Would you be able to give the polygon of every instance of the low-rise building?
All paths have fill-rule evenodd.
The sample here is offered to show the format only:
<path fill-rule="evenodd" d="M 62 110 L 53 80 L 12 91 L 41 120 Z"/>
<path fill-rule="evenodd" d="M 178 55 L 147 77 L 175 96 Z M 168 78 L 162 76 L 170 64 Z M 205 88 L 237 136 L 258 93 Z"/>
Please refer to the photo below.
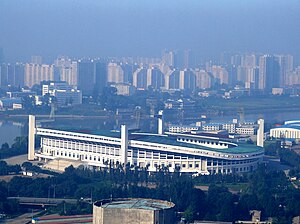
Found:
<path fill-rule="evenodd" d="M 42 95 L 44 96 L 47 94 L 56 98 L 56 102 L 57 106 L 72 105 L 82 104 L 82 92 L 74 87 L 70 85 L 65 82 L 47 82 L 42 85 Z"/>
<path fill-rule="evenodd" d="M 129 96 L 134 94 L 136 89 L 136 88 L 131 85 L 127 83 L 117 83 L 115 84 L 111 84 L 111 86 L 116 88 L 117 92 L 117 95 L 122 95 Z"/>
<path fill-rule="evenodd" d="M 198 131 L 200 128 L 199 126 L 195 126 L 185 125 L 187 126 L 181 125 L 172 125 L 170 126 L 169 127 L 169 132 L 176 133 L 181 133 L 194 131 Z"/>
<path fill-rule="evenodd" d="M 20 98 L 4 98 L 0 99 L 0 109 L 4 110 L 9 109 L 22 109 L 22 99 Z"/>

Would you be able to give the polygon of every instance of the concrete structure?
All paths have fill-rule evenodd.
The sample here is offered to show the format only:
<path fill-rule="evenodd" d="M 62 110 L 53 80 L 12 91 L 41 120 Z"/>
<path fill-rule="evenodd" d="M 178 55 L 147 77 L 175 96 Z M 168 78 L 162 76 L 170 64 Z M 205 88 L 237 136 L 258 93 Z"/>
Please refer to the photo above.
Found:
<path fill-rule="evenodd" d="M 123 164 L 127 164 L 128 160 L 127 162 L 128 154 L 128 130 L 126 126 L 127 125 L 121 125 L 121 163 Z"/>
<path fill-rule="evenodd" d="M 270 137 L 277 138 L 283 138 L 296 139 L 300 139 L 300 120 L 290 120 L 292 121 L 287 121 L 282 125 L 271 129 L 270 132 Z"/>
<path fill-rule="evenodd" d="M 35 116 L 31 115 L 29 115 L 29 123 L 28 140 L 28 160 L 30 161 L 34 160 L 35 156 L 35 130 Z"/>
<path fill-rule="evenodd" d="M 150 172 L 156 172 L 158 167 L 168 167 L 169 171 L 173 172 L 177 170 L 187 173 L 212 174 L 221 173 L 226 174 L 231 173 L 248 172 L 254 170 L 261 161 L 264 154 L 263 148 L 254 145 L 243 143 L 234 143 L 230 140 L 217 137 L 206 136 L 195 133 L 163 133 L 160 125 L 159 134 L 134 132 L 128 132 L 125 126 L 121 126 L 121 132 L 117 131 L 105 131 L 89 132 L 77 130 L 58 130 L 39 127 L 35 127 L 34 118 L 30 116 L 29 123 L 29 160 L 36 158 L 40 160 L 50 161 L 64 159 L 99 169 L 108 167 L 109 165 L 113 166 L 119 163 L 123 164 L 127 163 L 141 168 L 147 167 Z M 40 150 L 33 155 L 34 151 L 34 137 L 35 133 L 41 137 Z"/>
<path fill-rule="evenodd" d="M 102 200 L 94 203 L 93 208 L 93 224 L 115 224 L 119 223 L 126 224 L 169 224 L 174 223 L 174 219 L 175 213 L 174 209 L 175 203 L 159 200 L 150 199 L 134 198 L 129 198 L 127 199 L 112 199 Z"/>
<path fill-rule="evenodd" d="M 257 146 L 263 147 L 264 145 L 264 119 L 259 119 L 258 122 L 259 127 L 257 133 Z"/>
<path fill-rule="evenodd" d="M 163 134 L 163 112 L 161 109 L 158 113 L 158 134 L 161 135 Z"/>

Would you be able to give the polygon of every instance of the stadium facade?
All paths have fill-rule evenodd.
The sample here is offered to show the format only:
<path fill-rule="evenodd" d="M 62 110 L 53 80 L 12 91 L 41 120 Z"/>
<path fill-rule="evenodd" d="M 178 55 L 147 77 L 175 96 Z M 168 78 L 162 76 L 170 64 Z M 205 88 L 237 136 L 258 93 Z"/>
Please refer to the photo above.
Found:
<path fill-rule="evenodd" d="M 163 133 L 162 128 L 162 114 L 159 113 L 158 120 L 158 134 L 133 132 L 129 131 L 125 125 L 121 125 L 121 131 L 108 131 L 87 133 L 83 133 L 79 131 L 73 131 L 59 130 L 37 127 L 35 123 L 35 116 L 29 115 L 29 135 L 28 160 L 33 160 L 37 159 L 46 161 L 58 159 L 64 159 L 79 162 L 87 166 L 98 168 L 104 168 L 110 165 L 123 164 L 128 164 L 141 167 L 146 167 L 150 171 L 156 171 L 161 168 L 166 168 L 171 172 L 177 171 L 181 172 L 201 174 L 213 174 L 220 173 L 225 174 L 247 172 L 254 170 L 263 159 L 264 151 L 262 143 L 259 141 L 259 146 L 243 143 L 235 143 L 228 139 L 224 139 L 193 133 L 175 133 L 167 132 Z M 38 150 L 35 151 L 34 139 L 36 135 L 41 136 L 41 144 Z"/>
<path fill-rule="evenodd" d="M 270 130 L 270 137 L 275 138 L 285 138 L 299 140 L 300 138 L 300 120 L 289 120 L 291 121 L 286 121 L 283 125 L 275 127 Z"/>

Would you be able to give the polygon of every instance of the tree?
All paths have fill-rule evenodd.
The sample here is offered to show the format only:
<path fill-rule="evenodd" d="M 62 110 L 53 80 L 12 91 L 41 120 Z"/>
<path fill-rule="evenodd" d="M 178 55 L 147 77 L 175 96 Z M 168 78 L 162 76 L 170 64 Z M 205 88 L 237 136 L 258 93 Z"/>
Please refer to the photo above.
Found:
<path fill-rule="evenodd" d="M 8 143 L 4 143 L 3 145 L 2 143 L 1 149 L 4 150 L 8 150 L 9 148 L 9 147 Z"/>

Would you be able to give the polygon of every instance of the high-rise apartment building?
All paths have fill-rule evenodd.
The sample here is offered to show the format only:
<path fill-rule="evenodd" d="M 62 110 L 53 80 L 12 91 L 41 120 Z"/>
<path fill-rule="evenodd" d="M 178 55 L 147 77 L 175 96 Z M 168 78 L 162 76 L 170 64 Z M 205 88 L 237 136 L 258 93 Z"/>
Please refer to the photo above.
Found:
<path fill-rule="evenodd" d="M 182 90 L 192 91 L 195 90 L 196 86 L 196 77 L 194 73 L 192 71 L 188 69 L 185 69 L 180 71 L 179 84 L 179 89 Z"/>
<path fill-rule="evenodd" d="M 91 95 L 93 91 L 96 80 L 95 73 L 95 64 L 94 60 L 79 60 L 78 63 L 78 87 L 82 92 L 85 95 Z"/>
<path fill-rule="evenodd" d="M 260 57 L 259 62 L 259 79 L 258 88 L 266 93 L 270 93 L 272 90 L 272 88 L 276 88 L 280 86 L 280 67 L 278 62 L 274 56 L 268 55 L 264 55 Z"/>
<path fill-rule="evenodd" d="M 68 83 L 69 85 L 76 86 L 78 85 L 77 63 L 76 61 L 73 61 L 69 58 L 65 56 L 60 56 L 62 57 L 57 58 L 54 62 L 55 67 L 58 73 L 57 77 L 55 77 L 55 80 L 58 81 L 64 81 Z"/>
<path fill-rule="evenodd" d="M 147 87 L 151 86 L 153 89 L 158 90 L 165 86 L 165 79 L 164 75 L 158 68 L 154 67 L 147 69 Z"/>
<path fill-rule="evenodd" d="M 94 88 L 100 93 L 102 92 L 104 88 L 107 84 L 107 63 L 106 61 L 98 60 L 95 63 L 95 84 Z"/>
<path fill-rule="evenodd" d="M 0 85 L 3 86 L 8 86 L 6 85 L 14 86 L 18 86 L 23 87 L 24 85 L 24 65 L 21 63 L 16 63 L 15 65 L 11 64 L 2 64 L 0 67 Z"/>
<path fill-rule="evenodd" d="M 14 86 L 18 86 L 23 87 L 24 85 L 25 69 L 25 65 L 22 63 L 16 63 L 14 67 L 15 67 L 14 70 Z"/>
<path fill-rule="evenodd" d="M 12 67 L 8 64 L 1 64 L 0 67 L 0 86 L 7 86 L 8 84 L 8 79 L 9 71 L 10 69 L 8 68 Z"/>
<path fill-rule="evenodd" d="M 79 60 L 77 69 L 78 73 L 78 89 L 80 89 L 84 95 L 90 95 L 101 92 L 106 85 L 107 81 L 107 64 L 105 61 L 99 60 L 95 60 L 85 59 L 83 60 Z"/>
<path fill-rule="evenodd" d="M 76 86 L 78 85 L 77 72 L 77 63 L 76 61 L 72 61 L 68 67 L 65 66 L 60 68 L 59 70 L 60 76 L 59 80 L 67 82 L 69 85 Z"/>
<path fill-rule="evenodd" d="M 54 79 L 54 65 L 50 65 L 44 64 L 41 65 L 37 64 L 27 64 L 29 63 L 25 64 L 25 70 L 24 85 L 30 87 L 30 89 L 33 85 L 37 84 L 40 84 L 41 81 L 53 81 Z"/>
<path fill-rule="evenodd" d="M 180 70 L 177 69 L 175 70 L 176 69 L 172 70 L 166 75 L 166 83 L 165 88 L 168 90 L 179 90 L 180 88 Z"/>
<path fill-rule="evenodd" d="M 184 90 L 191 91 L 195 90 L 196 86 L 196 76 L 194 72 L 192 70 L 188 69 L 181 70 L 175 69 L 177 70 L 174 69 L 167 74 L 165 80 L 165 89 L 170 90 Z"/>
<path fill-rule="evenodd" d="M 143 89 L 143 90 L 147 89 L 148 85 L 147 87 L 147 69 L 143 67 L 139 67 L 133 74 L 133 86 L 137 88 L 138 89 Z"/>
<path fill-rule="evenodd" d="M 279 77 L 279 85 L 280 87 L 284 87 L 287 85 L 288 81 L 288 77 L 287 77 L 289 73 L 293 70 L 293 56 L 291 55 L 275 55 L 275 59 L 278 63 L 280 68 Z"/>
<path fill-rule="evenodd" d="M 298 67 L 296 68 L 292 71 L 287 74 L 287 80 L 286 84 L 287 86 L 292 85 L 296 85 L 298 84 L 299 86 L 300 82 L 300 67 Z"/>
<path fill-rule="evenodd" d="M 171 51 L 163 50 L 162 55 L 162 62 L 168 66 L 175 67 L 177 67 L 177 57 L 175 52 L 173 51 Z"/>
<path fill-rule="evenodd" d="M 42 63 L 42 57 L 37 55 L 33 55 L 35 56 L 31 56 L 31 62 L 32 64 L 36 64 L 41 65 Z"/>
<path fill-rule="evenodd" d="M 196 78 L 196 88 L 203 89 L 211 88 L 212 84 L 212 78 L 210 74 L 204 70 L 201 70 L 197 69 L 193 72 L 195 72 Z"/>
<path fill-rule="evenodd" d="M 162 53 L 162 63 L 172 67 L 175 68 L 181 69 L 194 68 L 196 63 L 195 62 L 195 57 L 193 53 L 190 49 L 186 49 L 184 50 L 168 51 L 164 50 Z"/>
<path fill-rule="evenodd" d="M 256 55 L 254 54 L 244 54 L 246 55 L 242 55 L 241 58 L 241 65 L 242 67 L 251 68 L 256 67 Z"/>
<path fill-rule="evenodd" d="M 224 67 L 220 66 L 213 65 L 210 70 L 215 81 L 220 84 L 226 84 L 230 83 L 228 81 L 229 79 L 228 72 Z"/>
<path fill-rule="evenodd" d="M 165 79 L 164 75 L 158 68 L 154 67 L 149 68 L 139 67 L 133 74 L 133 86 L 139 89 L 147 89 L 151 86 L 152 88 L 157 90 L 163 88 L 165 85 Z"/>
<path fill-rule="evenodd" d="M 125 81 L 124 73 L 123 69 L 120 64 L 114 62 L 110 62 L 107 67 L 107 82 L 112 83 L 124 83 Z"/>

